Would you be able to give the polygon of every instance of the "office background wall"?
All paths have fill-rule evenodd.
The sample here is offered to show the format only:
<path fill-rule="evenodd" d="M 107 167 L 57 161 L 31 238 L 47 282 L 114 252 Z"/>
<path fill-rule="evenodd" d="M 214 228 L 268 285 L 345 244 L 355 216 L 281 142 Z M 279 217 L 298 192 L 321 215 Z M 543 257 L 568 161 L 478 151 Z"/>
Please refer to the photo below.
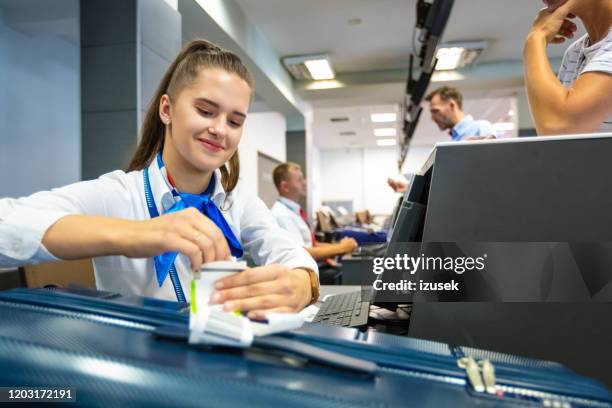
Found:
<path fill-rule="evenodd" d="M 308 215 L 311 217 L 311 220 L 315 220 L 314 215 L 315 211 L 320 207 L 322 201 L 321 196 L 321 184 L 322 180 L 321 173 L 321 150 L 316 145 L 312 144 L 310 146 L 309 167 L 308 179 L 307 179 L 309 187 L 309 196 L 311 204 L 311 207 Z"/>
<path fill-rule="evenodd" d="M 404 164 L 402 168 L 402 175 L 410 174 L 414 174 L 419 172 L 429 157 L 434 147 L 428 146 L 412 146 L 409 150 Z M 397 173 L 397 169 L 395 169 L 395 173 Z"/>
<path fill-rule="evenodd" d="M 18 9 L 0 8 L 0 77 L 2 82 L 0 96 L 0 197 L 29 195 L 33 192 L 59 186 L 80 180 L 81 149 L 80 144 L 80 81 L 79 72 L 80 58 L 79 43 L 78 0 L 62 2 L 62 8 L 52 13 L 45 9 L 44 3 L 38 8 L 35 16 L 26 16 Z"/>
<path fill-rule="evenodd" d="M 80 4 L 81 44 L 81 61 L 82 155 L 82 178 L 93 179 L 104 173 L 126 167 L 138 142 L 138 132 L 148 105 L 165 71 L 181 48 L 181 15 L 163 0 L 82 0 Z"/>
<path fill-rule="evenodd" d="M 300 131 L 288 131 L 286 134 L 286 160 L 300 165 L 305 176 L 308 177 L 311 170 L 308 165 L 306 154 L 306 132 L 302 130 Z M 302 208 L 307 208 L 307 197 L 303 197 L 300 201 Z M 307 191 L 307 195 L 311 192 Z"/>
<path fill-rule="evenodd" d="M 332 200 L 352 200 L 354 210 L 368 209 L 372 214 L 390 214 L 397 200 L 397 195 L 388 186 L 386 181 L 388 176 L 397 173 L 397 153 L 395 148 L 358 148 L 356 149 L 331 149 L 321 150 L 318 160 L 318 166 L 320 170 L 317 183 L 318 188 L 317 201 L 314 205 L 315 208 L 319 207 L 323 201 Z"/>
<path fill-rule="evenodd" d="M 260 152 L 282 162 L 286 161 L 286 119 L 282 114 L 275 112 L 264 112 L 260 113 L 250 113 L 247 118 L 239 147 L 241 167 L 240 175 L 242 186 L 257 194 L 257 176 L 258 172 L 257 159 L 257 152 Z"/>

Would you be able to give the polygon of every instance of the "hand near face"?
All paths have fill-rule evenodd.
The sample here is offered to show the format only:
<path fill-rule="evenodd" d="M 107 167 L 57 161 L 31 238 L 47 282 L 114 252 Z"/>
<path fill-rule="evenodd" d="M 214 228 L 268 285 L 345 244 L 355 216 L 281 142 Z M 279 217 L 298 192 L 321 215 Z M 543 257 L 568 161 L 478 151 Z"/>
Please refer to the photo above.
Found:
<path fill-rule="evenodd" d="M 572 7 L 572 2 L 567 0 L 558 2 L 545 2 L 550 6 L 539 11 L 533 24 L 529 35 L 536 35 L 544 37 L 547 43 L 559 44 L 562 43 L 567 39 L 572 39 L 577 28 L 576 24 L 570 20 L 576 17 L 571 13 Z"/>

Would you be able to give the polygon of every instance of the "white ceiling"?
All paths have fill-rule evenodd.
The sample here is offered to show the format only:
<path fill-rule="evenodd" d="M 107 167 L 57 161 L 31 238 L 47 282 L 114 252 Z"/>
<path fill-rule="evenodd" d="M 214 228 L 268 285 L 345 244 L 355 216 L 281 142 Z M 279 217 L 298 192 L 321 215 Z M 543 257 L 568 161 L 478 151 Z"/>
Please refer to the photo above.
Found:
<path fill-rule="evenodd" d="M 412 44 L 416 0 L 311 0 L 307 1 L 287 0 L 236 0 L 247 16 L 265 36 L 280 56 L 328 52 L 338 74 L 357 73 L 365 78 L 369 74 L 387 70 L 407 70 L 407 63 Z M 376 83 L 366 81 L 338 90 L 323 90 L 299 93 L 302 97 L 314 107 L 314 141 L 320 148 L 363 147 L 375 146 L 376 139 L 369 118 L 370 113 L 398 109 L 403 97 L 404 85 L 401 81 Z M 521 60 L 523 42 L 536 12 L 543 4 L 538 0 L 456 0 L 444 37 L 444 41 L 488 40 L 490 46 L 483 54 L 479 62 L 496 63 Z M 0 0 L 0 8 L 6 22 L 33 36 L 41 25 L 55 24 L 57 35 L 78 44 L 78 31 L 68 29 L 78 17 L 78 0 Z M 496 92 L 490 88 L 470 92 L 464 108 L 476 117 L 496 121 L 511 108 L 512 98 L 490 99 Z M 448 140 L 447 134 L 439 131 L 429 119 L 429 114 L 425 109 L 412 145 L 428 145 L 440 140 Z M 550 56 L 560 57 L 566 46 L 554 46 L 549 49 Z M 347 116 L 351 120 L 346 123 L 330 123 L 329 117 Z M 255 111 L 267 110 L 265 102 L 256 99 L 254 106 Z M 354 131 L 355 136 L 341 136 L 339 132 Z M 361 19 L 361 23 L 356 25 L 349 24 L 349 19 Z"/>
<path fill-rule="evenodd" d="M 293 55 L 327 53 L 330 57 L 337 74 L 358 73 L 365 76 L 379 71 L 390 70 L 407 70 L 416 12 L 416 0 L 312 0 L 308 1 L 286 0 L 236 0 L 248 17 L 266 37 L 281 57 Z M 315 144 L 321 148 L 371 147 L 377 144 L 369 118 L 370 113 L 382 110 L 398 110 L 403 98 L 404 84 L 400 81 L 371 84 L 364 82 L 339 89 L 303 92 L 299 94 L 314 106 L 314 121 L 313 130 Z M 490 45 L 480 57 L 479 63 L 502 63 L 521 60 L 524 39 L 537 12 L 544 4 L 538 0 L 455 0 L 454 7 L 444 35 L 444 42 L 486 40 Z M 491 98 L 499 90 L 480 88 L 476 77 L 476 90 L 472 84 L 468 94 L 464 109 L 476 117 L 494 122 L 503 119 L 516 103 L 511 92 L 501 92 L 502 98 Z M 447 133 L 440 132 L 431 121 L 425 107 L 412 146 L 430 146 L 436 142 L 449 140 Z M 548 54 L 553 57 L 561 57 L 566 46 L 552 46 Z M 329 117 L 349 117 L 349 122 L 331 123 Z M 348 20 L 361 18 L 361 24 L 351 25 Z M 355 136 L 341 136 L 340 132 L 355 132 Z M 520 84 L 522 73 L 513 73 L 518 79 Z M 399 118 L 394 127 L 401 130 Z M 452 84 L 461 88 L 461 81 Z"/>
<path fill-rule="evenodd" d="M 236 0 L 249 18 L 262 32 L 281 56 L 322 53 L 328 53 L 337 72 L 342 73 L 407 68 L 416 11 L 416 0 L 311 0 L 307 1 L 289 0 Z M 490 44 L 488 49 L 483 53 L 481 62 L 494 62 L 521 59 L 524 39 L 537 12 L 544 4 L 538 0 L 455 0 L 453 10 L 444 35 L 444 41 L 488 40 Z M 562 56 L 564 47 L 552 47 L 551 56 Z M 349 25 L 349 19 L 360 18 L 363 22 L 358 25 Z"/>
<path fill-rule="evenodd" d="M 402 127 L 397 123 L 372 123 L 369 116 L 374 113 L 400 112 L 399 105 L 371 105 L 369 106 L 355 106 L 340 108 L 321 108 L 314 111 L 313 129 L 314 141 L 317 146 L 322 149 L 363 148 L 377 147 L 376 140 L 381 139 L 387 139 L 390 137 L 375 137 L 374 128 L 382 128 L 395 127 L 399 136 Z M 516 115 L 515 98 L 509 97 L 502 98 L 483 98 L 464 101 L 463 109 L 476 118 L 489 120 L 493 123 L 498 122 L 516 122 Z M 411 142 L 411 147 L 430 147 L 441 141 L 450 141 L 448 132 L 440 131 L 435 123 L 430 120 L 428 109 L 425 105 L 418 126 Z M 330 118 L 349 118 L 344 122 L 332 122 Z M 348 135 L 347 132 L 354 132 L 354 135 Z M 509 136 L 516 133 L 511 133 L 502 136 Z"/>
<path fill-rule="evenodd" d="M 335 148 L 358 147 L 376 147 L 376 138 L 374 135 L 374 128 L 385 128 L 394 127 L 399 134 L 401 129 L 398 125 L 398 122 L 392 123 L 377 123 L 375 124 L 370 121 L 370 115 L 374 113 L 395 113 L 399 118 L 400 114 L 399 105 L 371 105 L 369 106 L 353 106 L 342 108 L 323 108 L 314 110 L 313 123 L 313 132 L 315 144 L 321 148 Z M 331 118 L 345 118 L 349 120 L 340 122 L 333 122 Z"/>

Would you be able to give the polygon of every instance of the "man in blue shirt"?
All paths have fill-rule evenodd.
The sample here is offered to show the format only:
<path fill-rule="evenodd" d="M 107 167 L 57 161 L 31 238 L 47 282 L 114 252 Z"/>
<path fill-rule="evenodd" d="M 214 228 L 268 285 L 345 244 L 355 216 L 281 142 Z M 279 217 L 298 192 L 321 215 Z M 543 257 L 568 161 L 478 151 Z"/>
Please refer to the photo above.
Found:
<path fill-rule="evenodd" d="M 462 110 L 462 104 L 463 98 L 461 93 L 455 88 L 445 86 L 435 90 L 425 97 L 430 104 L 430 111 L 432 120 L 436 123 L 441 130 L 448 130 L 453 141 L 472 140 L 491 138 L 496 138 L 496 132 L 491 123 L 485 120 L 474 120 L 471 115 L 466 115 Z"/>
<path fill-rule="evenodd" d="M 490 122 L 485 120 L 474 120 L 471 115 L 466 115 L 462 110 L 463 95 L 456 88 L 444 86 L 435 90 L 425 97 L 430 104 L 430 111 L 432 120 L 436 123 L 441 130 L 448 130 L 453 141 L 462 141 L 488 139 L 494 139 L 497 135 L 495 130 Z M 397 192 L 405 192 L 408 186 L 405 182 L 389 178 L 387 181 L 390 187 Z"/>

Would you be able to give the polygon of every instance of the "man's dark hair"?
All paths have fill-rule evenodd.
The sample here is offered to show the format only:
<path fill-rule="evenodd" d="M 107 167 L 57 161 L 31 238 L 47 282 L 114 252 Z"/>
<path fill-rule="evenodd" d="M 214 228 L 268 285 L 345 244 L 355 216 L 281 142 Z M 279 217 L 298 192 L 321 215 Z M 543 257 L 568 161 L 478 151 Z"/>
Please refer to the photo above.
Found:
<path fill-rule="evenodd" d="M 457 105 L 458 105 L 459 109 L 462 109 L 462 105 L 463 97 L 460 91 L 453 87 L 444 86 L 433 91 L 426 96 L 426 101 L 430 102 L 435 95 L 439 95 L 439 96 L 443 101 L 447 102 L 450 100 L 454 100 Z"/>

